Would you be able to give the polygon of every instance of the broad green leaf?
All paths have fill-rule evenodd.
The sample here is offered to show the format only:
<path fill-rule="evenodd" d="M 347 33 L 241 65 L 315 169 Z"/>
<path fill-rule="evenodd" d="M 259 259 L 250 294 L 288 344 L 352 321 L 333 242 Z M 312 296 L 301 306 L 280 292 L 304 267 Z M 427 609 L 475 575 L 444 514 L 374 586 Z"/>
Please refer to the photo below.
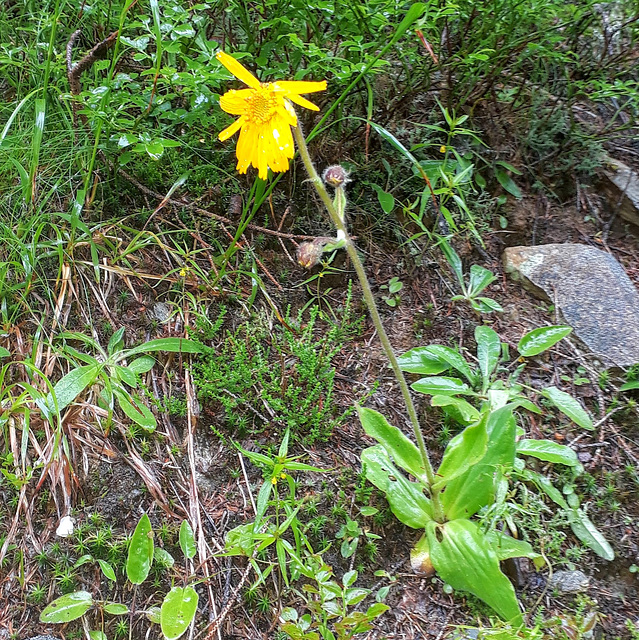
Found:
<path fill-rule="evenodd" d="M 436 375 L 450 368 L 449 364 L 440 360 L 432 355 L 427 347 L 418 347 L 405 353 L 398 357 L 398 362 L 401 370 L 406 372 L 424 375 Z"/>
<path fill-rule="evenodd" d="M 468 385 L 458 378 L 453 378 L 437 376 L 433 376 L 420 379 L 411 385 L 414 390 L 424 394 L 435 395 L 453 395 L 457 394 L 468 395 L 476 395 L 469 387 Z"/>
<path fill-rule="evenodd" d="M 397 469 L 382 446 L 378 445 L 365 449 L 361 455 L 362 464 L 365 465 L 367 479 L 384 493 L 395 516 L 403 523 L 412 528 L 419 529 L 424 527 L 432 518 L 432 508 L 429 500 L 425 497 L 421 485 L 408 481 L 399 469 Z"/>
<path fill-rule="evenodd" d="M 77 559 L 73 566 L 74 568 L 78 568 L 83 565 L 94 560 L 93 556 L 89 554 L 86 554 Z"/>
<path fill-rule="evenodd" d="M 572 328 L 564 325 L 555 325 L 555 326 L 541 327 L 533 330 L 524 335 L 519 342 L 518 347 L 518 351 L 522 356 L 529 357 L 537 355 L 550 348 L 572 332 Z"/>
<path fill-rule="evenodd" d="M 380 443 L 395 462 L 399 466 L 417 478 L 423 478 L 425 470 L 422 464 L 422 458 L 416 445 L 398 428 L 389 424 L 385 417 L 380 413 L 371 409 L 358 407 L 357 409 L 360 420 L 365 433 Z"/>
<path fill-rule="evenodd" d="M 633 380 L 635 381 L 631 381 L 624 384 L 620 387 L 620 391 L 626 391 L 630 390 L 639 389 L 639 380 Z"/>
<path fill-rule="evenodd" d="M 511 394 L 509 390 L 501 389 L 488 389 L 487 394 L 488 402 L 490 411 L 495 411 L 505 406 L 509 402 Z"/>
<path fill-rule="evenodd" d="M 192 559 L 195 555 L 197 550 L 193 531 L 188 521 L 187 520 L 183 520 L 180 526 L 179 533 L 179 545 L 186 559 Z"/>
<path fill-rule="evenodd" d="M 501 353 L 501 342 L 497 333 L 489 327 L 485 326 L 478 326 L 475 330 L 475 339 L 477 343 L 477 356 L 483 380 L 483 387 L 487 388 L 490 378 L 498 364 Z"/>
<path fill-rule="evenodd" d="M 526 557 L 532 559 L 538 568 L 544 564 L 543 556 L 533 550 L 532 546 L 528 542 L 514 538 L 496 530 L 491 530 L 486 536 L 497 556 L 500 562 L 509 558 L 522 557 Z"/>
<path fill-rule="evenodd" d="M 442 345 L 429 345 L 427 348 L 431 355 L 440 360 L 447 363 L 465 377 L 471 385 L 475 383 L 475 375 L 464 358 L 455 350 Z"/>
<path fill-rule="evenodd" d="M 349 587 L 357 581 L 358 573 L 356 570 L 351 570 L 344 574 L 342 579 L 342 583 L 345 587 Z"/>
<path fill-rule="evenodd" d="M 476 422 L 480 419 L 480 415 L 477 409 L 463 399 L 452 396 L 437 395 L 432 397 L 431 402 L 431 406 L 437 406 L 446 408 L 453 415 L 454 419 L 462 424 L 468 424 Z"/>
<path fill-rule="evenodd" d="M 494 411 L 490 412 L 485 422 L 487 437 L 486 451 L 482 459 L 469 468 L 467 472 L 448 483 L 442 495 L 442 504 L 447 518 L 454 520 L 458 518 L 469 518 L 476 513 L 483 507 L 493 503 L 495 494 L 495 478 L 498 467 L 505 472 L 509 471 L 514 466 L 515 452 L 515 424 L 510 405 Z"/>
<path fill-rule="evenodd" d="M 345 604 L 350 606 L 354 606 L 363 600 L 367 596 L 370 594 L 370 590 L 361 588 L 353 588 L 345 590 L 344 597 Z"/>
<path fill-rule="evenodd" d="M 575 452 L 567 446 L 547 440 L 537 440 L 525 439 L 517 442 L 517 451 L 518 455 L 525 455 L 534 457 L 543 461 L 575 467 L 579 465 L 579 461 Z"/>
<path fill-rule="evenodd" d="M 469 295 L 477 295 L 491 283 L 497 279 L 495 275 L 489 270 L 479 265 L 473 264 L 470 269 L 470 274 L 468 291 Z"/>
<path fill-rule="evenodd" d="M 57 401 L 57 405 L 58 411 L 61 411 L 74 401 L 85 389 L 95 381 L 101 369 L 99 365 L 84 365 L 74 369 L 60 379 L 53 388 L 53 392 Z M 52 395 L 50 392 L 46 398 L 46 407 L 51 413 L 55 413 L 55 409 Z"/>
<path fill-rule="evenodd" d="M 10 351 L 3 347 L 0 347 L 0 358 L 8 357 L 11 355 Z"/>
<path fill-rule="evenodd" d="M 123 338 L 125 330 L 125 327 L 121 327 L 121 328 L 114 332 L 111 337 L 108 343 L 107 351 L 110 356 L 116 349 L 121 349 L 123 345 Z"/>
<path fill-rule="evenodd" d="M 114 390 L 114 394 L 117 399 L 119 405 L 125 415 L 148 432 L 153 432 L 157 426 L 157 422 L 155 417 L 147 406 L 133 396 L 121 391 Z"/>
<path fill-rule="evenodd" d="M 273 489 L 273 485 L 269 479 L 266 479 L 263 484 L 258 494 L 257 503 L 256 516 L 253 527 L 254 532 L 258 533 L 262 526 L 262 519 L 264 516 L 268 507 L 268 503 Z"/>
<path fill-rule="evenodd" d="M 99 559 L 97 561 L 103 573 L 107 578 L 113 582 L 116 582 L 116 576 L 113 567 L 107 562 L 103 560 Z"/>
<path fill-rule="evenodd" d="M 163 548 L 159 547 L 154 549 L 154 562 L 155 562 L 164 567 L 169 568 L 175 564 L 175 560 L 172 555 Z"/>
<path fill-rule="evenodd" d="M 495 169 L 495 175 L 497 179 L 501 185 L 505 190 L 516 198 L 520 200 L 523 196 L 522 192 L 513 180 L 503 168 L 497 167 Z"/>
<path fill-rule="evenodd" d="M 115 603 L 111 602 L 104 605 L 104 611 L 112 615 L 124 615 L 129 612 L 129 608 L 125 604 Z"/>
<path fill-rule="evenodd" d="M 393 195 L 383 190 L 380 186 L 374 184 L 370 186 L 372 186 L 375 190 L 377 194 L 378 200 L 383 211 L 387 214 L 391 213 L 395 206 L 395 199 Z"/>
<path fill-rule="evenodd" d="M 106 635 L 103 631 L 97 630 L 90 630 L 89 633 L 89 639 L 92 640 L 108 640 L 108 639 Z"/>
<path fill-rule="evenodd" d="M 201 353 L 205 350 L 202 345 L 189 339 L 177 338 L 162 338 L 149 341 L 143 344 L 133 348 L 123 353 L 128 357 L 141 353 L 156 352 L 160 351 L 169 352 L 196 353 Z"/>
<path fill-rule="evenodd" d="M 583 408 L 578 401 L 569 394 L 560 390 L 555 387 L 548 387 L 542 390 L 542 395 L 546 398 L 558 409 L 565 415 L 582 428 L 593 431 L 594 427 L 590 417 Z"/>
<path fill-rule="evenodd" d="M 527 399 L 520 396 L 513 399 L 512 403 L 514 407 L 521 407 L 530 411 L 537 414 L 541 414 L 542 412 L 540 408 L 528 399 Z"/>
<path fill-rule="evenodd" d="M 165 597 L 161 607 L 160 618 L 161 629 L 164 635 L 167 640 L 175 640 L 181 636 L 186 631 L 193 620 L 197 611 L 198 601 L 198 594 L 190 585 L 184 588 L 180 587 L 173 587 Z"/>
<path fill-rule="evenodd" d="M 490 298 L 480 296 L 476 298 L 470 300 L 472 308 L 479 313 L 486 314 L 494 312 L 503 312 L 504 310 L 502 306 L 497 302 Z"/>
<path fill-rule="evenodd" d="M 161 615 L 161 611 L 160 607 L 155 606 L 150 608 L 146 612 L 146 616 L 149 621 L 155 624 L 160 624 Z"/>
<path fill-rule="evenodd" d="M 485 456 L 488 440 L 486 428 L 487 415 L 484 415 L 483 419 L 475 425 L 468 426 L 448 443 L 441 463 L 437 473 L 437 481 L 433 488 L 434 491 L 440 490 L 456 478 L 462 475 L 473 465 L 479 462 Z"/>
<path fill-rule="evenodd" d="M 127 578 L 134 584 L 141 584 L 147 577 L 152 564 L 154 553 L 154 548 L 153 533 L 150 520 L 147 514 L 144 514 L 139 521 L 133 534 L 129 549 L 126 567 Z"/>
<path fill-rule="evenodd" d="M 93 599 L 91 594 L 85 591 L 76 592 L 61 596 L 48 605 L 40 614 L 40 622 L 47 623 L 66 623 L 79 618 L 86 613 L 93 604 Z"/>
<path fill-rule="evenodd" d="M 476 523 L 466 519 L 456 519 L 443 524 L 431 523 L 426 528 L 430 549 L 430 554 L 433 565 L 441 578 L 455 589 L 469 592 L 484 601 L 503 619 L 519 624 L 523 621 L 513 586 L 500 569 L 498 556 L 489 541 L 481 531 Z"/>
<path fill-rule="evenodd" d="M 112 372 L 116 378 L 118 380 L 133 388 L 137 387 L 138 383 L 138 380 L 135 373 L 128 367 L 127 367 L 117 365 L 113 367 Z"/>
<path fill-rule="evenodd" d="M 568 512 L 568 517 L 573 531 L 578 538 L 600 556 L 606 560 L 610 561 L 614 560 L 615 555 L 611 546 L 605 538 L 580 508 L 571 508 Z"/>
<path fill-rule="evenodd" d="M 153 357 L 145 355 L 137 358 L 128 364 L 128 369 L 136 374 L 142 374 L 147 372 L 152 369 L 155 363 L 155 359 Z"/>

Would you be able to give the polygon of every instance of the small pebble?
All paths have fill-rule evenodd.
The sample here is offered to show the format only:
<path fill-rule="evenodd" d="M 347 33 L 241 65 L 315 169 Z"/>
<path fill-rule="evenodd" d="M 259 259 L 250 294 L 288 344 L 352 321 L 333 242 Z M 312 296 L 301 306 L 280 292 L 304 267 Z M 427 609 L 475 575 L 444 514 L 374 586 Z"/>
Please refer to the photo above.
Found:
<path fill-rule="evenodd" d="M 567 571 L 562 570 L 554 573 L 550 579 L 548 585 L 550 589 L 555 589 L 561 594 L 584 592 L 589 586 L 589 579 L 581 570 Z"/>

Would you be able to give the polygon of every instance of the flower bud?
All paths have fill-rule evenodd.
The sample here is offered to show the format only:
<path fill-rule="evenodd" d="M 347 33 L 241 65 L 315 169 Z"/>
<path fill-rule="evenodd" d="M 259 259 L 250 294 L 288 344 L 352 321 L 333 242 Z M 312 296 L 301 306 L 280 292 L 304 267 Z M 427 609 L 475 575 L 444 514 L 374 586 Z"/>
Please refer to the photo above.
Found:
<path fill-rule="evenodd" d="M 332 165 L 325 169 L 322 176 L 323 181 L 328 185 L 334 188 L 342 187 L 349 182 L 348 173 L 341 165 Z"/>
<path fill-rule="evenodd" d="M 300 244 L 297 250 L 297 257 L 298 263 L 306 269 L 310 269 L 320 263 L 325 243 L 325 240 L 319 238 L 311 242 L 305 242 Z"/>

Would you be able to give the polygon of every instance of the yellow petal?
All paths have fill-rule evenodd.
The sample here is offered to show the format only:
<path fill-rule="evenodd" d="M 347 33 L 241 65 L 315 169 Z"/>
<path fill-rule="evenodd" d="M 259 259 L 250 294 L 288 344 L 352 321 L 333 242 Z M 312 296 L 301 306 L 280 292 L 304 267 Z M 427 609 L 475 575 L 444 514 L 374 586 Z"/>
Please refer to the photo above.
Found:
<path fill-rule="evenodd" d="M 301 106 L 314 111 L 319 111 L 319 107 L 302 97 L 294 94 L 290 94 L 286 97 L 291 101 Z"/>
<path fill-rule="evenodd" d="M 259 80 L 239 62 L 231 56 L 227 54 L 223 51 L 219 51 L 216 55 L 217 60 L 231 73 L 240 80 L 253 89 L 259 88 L 260 84 Z"/>
<path fill-rule="evenodd" d="M 224 111 L 233 115 L 241 115 L 245 113 L 247 108 L 246 100 L 254 93 L 254 89 L 244 89 L 240 90 L 230 90 L 220 97 L 220 106 Z"/>
<path fill-rule="evenodd" d="M 278 87 L 291 93 L 299 94 L 316 92 L 326 90 L 327 86 L 326 81 L 315 82 L 307 81 L 279 81 L 275 83 Z"/>
<path fill-rule="evenodd" d="M 239 118 L 228 127 L 223 130 L 218 136 L 219 140 L 223 142 L 229 138 L 237 132 L 241 127 L 244 121 L 243 118 Z"/>

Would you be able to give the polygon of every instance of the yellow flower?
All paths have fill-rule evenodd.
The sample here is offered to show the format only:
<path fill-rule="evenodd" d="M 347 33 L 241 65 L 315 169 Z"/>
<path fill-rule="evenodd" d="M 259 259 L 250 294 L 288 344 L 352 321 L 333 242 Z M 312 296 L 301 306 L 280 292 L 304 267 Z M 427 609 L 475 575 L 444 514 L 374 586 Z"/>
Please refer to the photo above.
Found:
<path fill-rule="evenodd" d="M 442 145 L 440 148 L 440 153 L 446 153 L 447 149 L 445 145 Z"/>
<path fill-rule="evenodd" d="M 229 114 L 240 116 L 237 120 L 219 134 L 219 139 L 224 142 L 239 130 L 240 134 L 236 150 L 238 160 L 237 169 L 240 173 L 246 173 L 250 165 L 256 168 L 261 179 L 266 179 L 268 167 L 275 172 L 286 171 L 294 154 L 294 144 L 290 127 L 297 126 L 297 117 L 291 102 L 312 110 L 320 110 L 317 106 L 305 99 L 300 94 L 326 90 L 326 82 L 292 81 L 261 83 L 247 69 L 231 56 L 220 50 L 215 57 L 229 71 L 250 88 L 229 91 L 220 98 L 220 107 Z"/>

